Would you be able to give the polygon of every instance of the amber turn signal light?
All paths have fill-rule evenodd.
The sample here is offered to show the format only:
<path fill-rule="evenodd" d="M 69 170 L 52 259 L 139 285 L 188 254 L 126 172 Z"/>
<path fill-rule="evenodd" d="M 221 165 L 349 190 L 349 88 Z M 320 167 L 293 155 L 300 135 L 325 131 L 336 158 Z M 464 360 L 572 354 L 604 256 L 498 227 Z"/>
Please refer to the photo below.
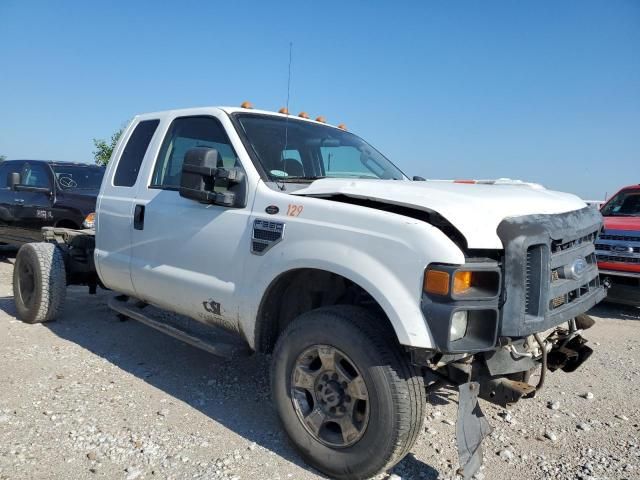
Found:
<path fill-rule="evenodd" d="M 429 293 L 440 295 L 447 295 L 449 292 L 450 275 L 446 272 L 435 270 L 427 270 L 424 280 L 424 290 Z"/>
<path fill-rule="evenodd" d="M 242 101 L 241 108 L 249 109 L 252 109 L 253 107 L 252 103 L 248 101 L 244 101 L 243 103 Z"/>
<path fill-rule="evenodd" d="M 463 294 L 471 288 L 472 284 L 472 279 L 473 275 L 471 271 L 458 271 L 454 274 L 453 291 L 454 294 Z"/>
<path fill-rule="evenodd" d="M 87 215 L 82 224 L 83 229 L 84 228 L 91 229 L 95 228 L 95 213 L 93 212 Z"/>

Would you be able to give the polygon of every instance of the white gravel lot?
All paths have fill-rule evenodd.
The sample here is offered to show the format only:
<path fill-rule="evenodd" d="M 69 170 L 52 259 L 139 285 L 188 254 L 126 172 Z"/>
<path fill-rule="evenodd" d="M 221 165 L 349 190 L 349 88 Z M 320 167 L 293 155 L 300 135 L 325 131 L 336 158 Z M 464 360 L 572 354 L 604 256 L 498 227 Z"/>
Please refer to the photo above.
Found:
<path fill-rule="evenodd" d="M 26 325 L 16 320 L 11 291 L 12 259 L 0 260 L 0 479 L 86 479 L 101 478 L 130 479 L 170 478 L 235 479 L 310 479 L 325 478 L 305 465 L 288 444 L 270 404 L 267 358 L 253 357 L 230 362 L 191 347 L 131 320 L 122 322 L 106 307 L 107 292 L 90 297 L 83 288 L 70 288 L 64 313 L 58 321 L 42 325 Z M 586 334 L 595 350 L 593 357 L 575 374 L 550 373 L 546 389 L 532 400 L 522 401 L 507 412 L 486 403 L 481 404 L 495 431 L 484 445 L 485 465 L 478 477 L 489 480 L 514 479 L 640 479 L 640 310 L 605 305 L 592 312 L 599 322 Z M 432 395 L 424 430 L 410 455 L 393 470 L 392 479 L 454 479 L 457 466 L 453 423 L 457 406 L 454 392 L 442 391 Z"/>

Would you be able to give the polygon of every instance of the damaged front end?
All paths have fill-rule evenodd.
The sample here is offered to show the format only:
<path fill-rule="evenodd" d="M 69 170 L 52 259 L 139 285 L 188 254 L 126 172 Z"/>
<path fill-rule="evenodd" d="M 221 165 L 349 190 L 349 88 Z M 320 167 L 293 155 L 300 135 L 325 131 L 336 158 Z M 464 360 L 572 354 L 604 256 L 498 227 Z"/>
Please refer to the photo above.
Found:
<path fill-rule="evenodd" d="M 547 370 L 552 371 L 561 370 L 572 373 L 594 353 L 580 333 L 593 325 L 594 321 L 588 315 L 581 315 L 567 323 L 567 326 L 558 327 L 544 334 L 537 334 L 515 341 L 510 341 L 489 352 L 484 352 L 459 359 L 452 359 L 444 354 L 435 364 L 431 373 L 456 384 L 475 382 L 479 384 L 479 398 L 503 407 L 512 405 L 522 398 L 531 398 L 544 386 Z"/>
<path fill-rule="evenodd" d="M 583 314 L 568 322 L 566 326 L 558 327 L 543 334 L 537 333 L 526 338 L 513 341 L 505 339 L 504 344 L 489 352 L 484 352 L 449 362 L 445 355 L 440 361 L 440 366 L 436 367 L 437 374 L 457 384 L 473 381 L 479 384 L 478 397 L 505 408 L 523 398 L 531 398 L 544 386 L 547 370 L 551 371 L 562 370 L 569 373 L 575 371 L 594 353 L 581 334 L 595 323 L 591 317 Z M 537 372 L 539 377 L 532 382 Z"/>
<path fill-rule="evenodd" d="M 471 478 L 482 465 L 482 443 L 484 438 L 491 433 L 491 428 L 480 407 L 478 398 L 503 407 L 509 406 L 524 398 L 532 398 L 544 386 L 547 370 L 573 372 L 585 362 L 593 352 L 582 335 L 583 331 L 595 324 L 589 316 L 582 314 L 565 325 L 541 334 L 537 333 L 523 339 L 513 340 L 504 340 L 503 344 L 493 350 L 470 355 L 448 354 L 438 354 L 429 358 L 415 351 L 413 362 L 423 364 L 427 381 L 437 384 L 447 383 L 458 387 L 458 415 L 456 425 L 456 436 L 460 467 L 459 473 L 466 479 Z"/>
<path fill-rule="evenodd" d="M 477 398 L 505 407 L 523 398 L 532 398 L 544 385 L 547 371 L 574 372 L 592 353 L 581 333 L 595 323 L 584 313 L 607 295 L 599 282 L 594 242 L 601 227 L 601 217 L 596 210 L 585 209 L 558 215 L 534 215 L 505 219 L 497 229 L 505 251 L 485 257 L 468 255 L 465 265 L 432 264 L 428 266 L 425 276 L 422 309 L 436 348 L 427 352 L 414 352 L 414 362 L 421 365 L 432 378 L 459 386 L 458 445 L 462 475 L 469 479 L 480 466 L 480 443 L 490 431 L 477 402 Z"/>

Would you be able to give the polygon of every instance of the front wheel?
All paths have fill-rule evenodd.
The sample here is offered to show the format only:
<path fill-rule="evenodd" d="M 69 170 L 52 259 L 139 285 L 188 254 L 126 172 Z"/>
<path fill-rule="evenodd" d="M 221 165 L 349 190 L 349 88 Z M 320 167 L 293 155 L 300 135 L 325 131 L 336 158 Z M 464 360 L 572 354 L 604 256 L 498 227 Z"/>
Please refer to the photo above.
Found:
<path fill-rule="evenodd" d="M 272 374 L 272 392 L 275 404 L 285 430 L 294 445 L 309 464 L 332 477 L 342 479 L 359 479 L 368 478 L 390 468 L 405 456 L 413 445 L 422 426 L 426 400 L 423 379 L 410 362 L 395 338 L 394 332 L 379 318 L 364 309 L 350 306 L 335 306 L 311 311 L 295 319 L 280 336 L 273 355 Z"/>

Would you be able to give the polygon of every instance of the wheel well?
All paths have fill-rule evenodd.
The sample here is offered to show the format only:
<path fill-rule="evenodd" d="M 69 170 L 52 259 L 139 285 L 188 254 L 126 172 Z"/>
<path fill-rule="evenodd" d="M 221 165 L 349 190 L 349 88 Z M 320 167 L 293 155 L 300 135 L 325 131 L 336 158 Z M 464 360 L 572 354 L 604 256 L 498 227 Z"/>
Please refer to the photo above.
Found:
<path fill-rule="evenodd" d="M 68 219 L 65 219 L 58 221 L 55 226 L 60 228 L 79 229 L 79 226 L 73 221 Z"/>
<path fill-rule="evenodd" d="M 256 350 L 263 353 L 271 353 L 280 334 L 293 319 L 308 311 L 325 306 L 342 304 L 347 305 L 358 305 L 374 311 L 381 320 L 392 326 L 383 310 L 370 294 L 357 284 L 346 278 L 336 274 L 322 270 L 314 269 L 297 269 L 282 274 L 273 281 L 263 296 L 257 316 L 256 329 Z"/>

